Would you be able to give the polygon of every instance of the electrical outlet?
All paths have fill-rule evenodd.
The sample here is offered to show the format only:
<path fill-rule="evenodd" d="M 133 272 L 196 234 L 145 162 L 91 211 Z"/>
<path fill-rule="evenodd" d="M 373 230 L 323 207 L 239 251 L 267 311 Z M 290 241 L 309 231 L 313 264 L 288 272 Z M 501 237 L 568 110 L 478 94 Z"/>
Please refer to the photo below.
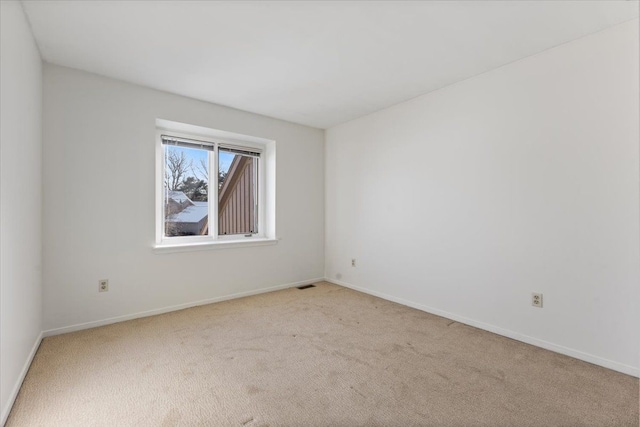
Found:
<path fill-rule="evenodd" d="M 100 280 L 99 281 L 99 292 L 107 292 L 109 289 L 109 283 L 107 279 L 102 279 Z"/>
<path fill-rule="evenodd" d="M 542 293 L 532 293 L 532 298 L 531 302 L 532 306 L 540 308 L 544 307 L 543 306 L 543 297 Z"/>
<path fill-rule="evenodd" d="M 352 259 L 351 262 L 351 266 L 354 267 L 356 266 L 356 259 Z"/>

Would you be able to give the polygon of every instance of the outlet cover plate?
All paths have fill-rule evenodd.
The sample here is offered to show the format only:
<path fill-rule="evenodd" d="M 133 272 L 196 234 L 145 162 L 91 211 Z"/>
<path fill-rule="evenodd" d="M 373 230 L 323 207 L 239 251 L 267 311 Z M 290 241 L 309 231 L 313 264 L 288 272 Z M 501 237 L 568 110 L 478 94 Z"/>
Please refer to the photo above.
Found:
<path fill-rule="evenodd" d="M 531 302 L 532 306 L 539 308 L 542 308 L 543 306 L 543 297 L 542 293 L 532 293 L 532 297 Z"/>

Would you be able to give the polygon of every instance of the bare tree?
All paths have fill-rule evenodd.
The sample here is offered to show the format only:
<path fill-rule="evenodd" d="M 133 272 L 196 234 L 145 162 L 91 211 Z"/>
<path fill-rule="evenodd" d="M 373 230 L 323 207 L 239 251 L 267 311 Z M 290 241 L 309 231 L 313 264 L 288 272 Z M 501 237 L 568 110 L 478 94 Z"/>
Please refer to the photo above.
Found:
<path fill-rule="evenodd" d="M 168 190 L 173 191 L 179 188 L 189 170 L 193 170 L 192 161 L 188 159 L 184 152 L 175 150 L 168 149 L 166 153 L 165 178 L 165 184 Z"/>
<path fill-rule="evenodd" d="M 198 180 L 199 179 L 208 182 L 209 177 L 207 161 L 205 159 L 201 158 L 200 158 L 198 164 L 192 166 L 192 172 Z"/>
<path fill-rule="evenodd" d="M 206 160 L 201 158 L 198 164 L 192 166 L 192 172 L 198 180 L 202 180 L 208 183 L 209 181 L 209 170 L 208 165 Z M 220 169 L 218 173 L 218 188 L 221 188 L 228 173 Z"/>

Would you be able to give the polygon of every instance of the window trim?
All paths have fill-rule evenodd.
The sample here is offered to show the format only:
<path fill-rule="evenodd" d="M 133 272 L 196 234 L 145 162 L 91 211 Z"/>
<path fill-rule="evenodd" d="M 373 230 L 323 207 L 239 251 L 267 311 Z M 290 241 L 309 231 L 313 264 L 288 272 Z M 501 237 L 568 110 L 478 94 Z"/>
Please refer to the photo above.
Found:
<path fill-rule="evenodd" d="M 197 133 L 188 133 L 180 131 L 174 131 L 163 126 L 157 126 L 155 139 L 156 151 L 156 237 L 155 246 L 156 252 L 173 252 L 187 250 L 199 250 L 232 247 L 259 246 L 277 243 L 278 239 L 266 234 L 267 224 L 266 217 L 267 213 L 266 188 L 267 171 L 265 154 L 267 150 L 266 144 L 246 140 L 214 137 Z M 209 169 L 215 180 L 213 190 L 211 186 L 211 178 L 208 183 L 209 191 L 208 202 L 209 212 L 209 234 L 202 236 L 186 236 L 168 237 L 164 236 L 165 225 L 164 220 L 164 186 L 165 152 L 162 136 L 191 140 L 213 145 L 213 150 L 209 150 Z M 249 237 L 244 234 L 218 235 L 218 190 L 217 185 L 218 167 L 218 152 L 220 147 L 244 150 L 260 154 L 256 176 L 257 184 L 257 206 L 258 214 L 256 219 L 258 232 Z M 224 132 L 211 129 L 210 132 Z"/>
<path fill-rule="evenodd" d="M 200 242 L 185 244 L 176 244 L 168 243 L 154 246 L 154 252 L 159 254 L 170 253 L 183 252 L 200 251 L 222 249 L 252 247 L 274 245 L 278 243 L 280 239 L 278 238 L 249 238 L 242 240 L 212 240 L 205 242 Z"/>

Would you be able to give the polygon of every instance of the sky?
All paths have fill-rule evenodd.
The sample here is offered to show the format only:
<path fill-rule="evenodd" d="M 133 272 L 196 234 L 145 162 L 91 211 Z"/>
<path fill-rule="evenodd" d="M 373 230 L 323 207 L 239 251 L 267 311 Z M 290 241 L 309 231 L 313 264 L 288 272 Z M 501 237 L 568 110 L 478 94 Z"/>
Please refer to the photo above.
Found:
<path fill-rule="evenodd" d="M 169 149 L 178 153 L 184 152 L 185 156 L 192 161 L 195 170 L 197 173 L 197 166 L 200 165 L 202 159 L 208 167 L 208 151 L 175 146 L 168 146 Z M 219 151 L 219 170 L 221 171 L 228 172 L 229 167 L 231 164 L 235 155 L 225 152 Z M 188 176 L 194 175 L 190 170 Z M 198 179 L 203 179 L 203 176 L 197 176 Z"/>

